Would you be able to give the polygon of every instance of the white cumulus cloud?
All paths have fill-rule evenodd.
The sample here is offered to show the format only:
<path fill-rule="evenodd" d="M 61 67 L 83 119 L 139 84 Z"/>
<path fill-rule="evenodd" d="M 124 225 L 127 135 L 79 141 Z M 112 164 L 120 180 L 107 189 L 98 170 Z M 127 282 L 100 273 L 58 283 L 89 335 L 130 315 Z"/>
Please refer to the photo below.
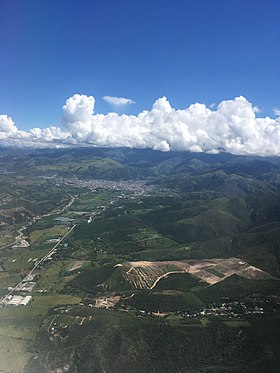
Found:
<path fill-rule="evenodd" d="M 280 116 L 280 107 L 275 107 L 273 110 L 273 112 L 276 116 Z"/>
<path fill-rule="evenodd" d="M 63 112 L 62 123 L 65 129 L 70 132 L 73 137 L 79 142 L 87 141 L 87 134 L 91 132 L 93 114 L 94 112 L 95 100 L 93 96 L 88 96 L 76 94 L 68 99 L 63 107 Z"/>
<path fill-rule="evenodd" d="M 104 95 L 103 100 L 110 104 L 117 106 L 122 106 L 126 105 L 135 104 L 135 100 L 134 102 L 132 99 L 120 97 L 109 96 L 105 96 Z"/>
<path fill-rule="evenodd" d="M 0 138 L 4 138 L 4 137 L 8 136 L 17 132 L 17 128 L 14 123 L 11 117 L 10 117 L 6 115 L 0 115 Z"/>
<path fill-rule="evenodd" d="M 91 146 L 143 148 L 149 148 L 162 151 L 180 151 L 203 152 L 215 154 L 221 151 L 244 155 L 280 156 L 280 118 L 258 118 L 256 108 L 245 98 L 241 96 L 231 100 L 224 100 L 214 108 L 209 108 L 204 104 L 196 103 L 179 110 L 172 107 L 166 97 L 159 98 L 153 105 L 151 110 L 145 110 L 136 115 L 120 115 L 116 113 L 102 114 L 95 113 L 95 100 L 93 96 L 76 94 L 67 100 L 63 108 L 62 127 L 53 126 L 45 129 L 35 128 L 28 131 L 19 131 L 12 120 L 6 115 L 0 116 L 0 139 L 3 144 L 38 146 L 69 146 L 74 145 Z"/>

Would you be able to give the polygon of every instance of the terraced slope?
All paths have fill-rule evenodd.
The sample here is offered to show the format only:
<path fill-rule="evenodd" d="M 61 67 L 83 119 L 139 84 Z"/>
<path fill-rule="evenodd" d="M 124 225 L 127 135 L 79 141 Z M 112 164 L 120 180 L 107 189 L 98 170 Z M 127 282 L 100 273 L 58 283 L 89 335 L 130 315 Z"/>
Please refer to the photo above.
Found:
<path fill-rule="evenodd" d="M 116 265 L 115 270 L 111 276 L 102 283 L 102 288 L 107 291 L 114 290 L 118 288 L 117 282 L 121 283 L 125 280 L 129 288 L 136 289 L 153 289 L 162 280 L 167 278 L 168 276 L 180 273 L 188 273 L 195 277 L 200 281 L 205 283 L 211 286 L 233 275 L 248 279 L 263 280 L 275 279 L 272 275 L 238 258 L 232 258 L 224 259 L 211 259 L 180 261 L 142 261 L 130 262 Z"/>

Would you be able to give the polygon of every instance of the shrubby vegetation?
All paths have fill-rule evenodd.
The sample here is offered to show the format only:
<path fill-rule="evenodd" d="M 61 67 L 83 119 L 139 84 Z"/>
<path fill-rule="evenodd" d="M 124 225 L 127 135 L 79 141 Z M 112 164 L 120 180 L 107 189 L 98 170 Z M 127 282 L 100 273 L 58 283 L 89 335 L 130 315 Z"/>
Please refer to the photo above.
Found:
<path fill-rule="evenodd" d="M 50 342 L 47 334 L 43 331 L 38 337 L 34 352 L 37 356 L 36 360 L 32 359 L 24 371 L 28 373 L 47 372 L 51 369 L 67 366 L 70 372 L 144 372 L 229 372 L 276 372 L 279 362 L 279 354 L 272 352 L 279 350 L 279 338 L 280 326 L 279 319 L 269 318 L 262 320 L 258 319 L 252 320 L 252 327 L 230 328 L 219 322 L 213 322 L 206 327 L 187 326 L 175 327 L 151 318 L 146 319 L 124 316 L 105 315 L 96 315 L 94 321 L 82 326 L 74 325 L 70 327 L 69 336 L 63 343 L 57 341 Z M 48 354 L 42 353 L 48 349 Z"/>

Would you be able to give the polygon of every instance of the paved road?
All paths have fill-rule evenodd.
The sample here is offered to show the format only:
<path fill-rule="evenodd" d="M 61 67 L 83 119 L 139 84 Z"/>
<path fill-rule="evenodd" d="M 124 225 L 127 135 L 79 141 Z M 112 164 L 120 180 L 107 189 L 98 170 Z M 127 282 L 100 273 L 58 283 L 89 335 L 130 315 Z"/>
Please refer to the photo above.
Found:
<path fill-rule="evenodd" d="M 55 210 L 45 214 L 33 218 L 33 221 L 26 223 L 19 229 L 17 230 L 18 234 L 18 236 L 16 236 L 13 242 L 6 244 L 0 247 L 0 250 L 5 248 L 10 247 L 20 242 L 21 238 L 23 235 L 23 233 L 22 233 L 26 228 L 28 226 L 32 225 L 33 223 L 34 222 L 43 218 L 46 217 L 54 215 L 58 215 L 65 211 L 67 209 L 74 203 L 75 199 L 76 198 L 72 195 L 69 203 L 61 208 L 60 210 Z"/>
<path fill-rule="evenodd" d="M 0 305 L 4 303 L 4 302 L 7 298 L 10 295 L 23 283 L 27 281 L 28 281 L 29 276 L 31 276 L 35 270 L 39 267 L 40 264 L 46 260 L 48 256 L 53 254 L 56 248 L 65 238 L 67 236 L 71 233 L 76 226 L 76 224 L 74 224 L 66 233 L 53 247 L 46 255 L 36 262 L 36 263 L 29 273 L 25 276 L 23 280 L 22 280 L 11 289 L 8 294 L 6 294 L 4 298 L 0 301 Z"/>

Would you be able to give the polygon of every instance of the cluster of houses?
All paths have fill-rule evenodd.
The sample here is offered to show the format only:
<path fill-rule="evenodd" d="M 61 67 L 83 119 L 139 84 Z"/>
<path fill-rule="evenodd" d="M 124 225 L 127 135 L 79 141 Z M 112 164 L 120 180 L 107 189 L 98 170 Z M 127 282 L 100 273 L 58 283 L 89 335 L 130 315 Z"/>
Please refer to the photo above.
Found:
<path fill-rule="evenodd" d="M 241 317 L 246 315 L 261 314 L 265 313 L 263 308 L 257 305 L 251 306 L 247 305 L 243 302 L 237 301 L 225 303 L 218 305 L 212 305 L 207 307 L 203 307 L 201 311 L 193 311 L 189 310 L 182 313 L 182 316 L 191 318 L 195 317 L 212 316 L 229 317 L 227 318 L 237 317 Z"/>
<path fill-rule="evenodd" d="M 223 303 L 215 304 L 215 303 L 206 305 L 199 308 L 192 308 L 178 311 L 160 312 L 150 312 L 125 305 L 121 305 L 118 309 L 121 311 L 136 310 L 136 314 L 140 316 L 149 316 L 166 317 L 174 314 L 187 319 L 194 319 L 218 317 L 228 319 L 241 318 L 253 316 L 261 316 L 267 313 L 280 313 L 280 297 L 269 296 L 260 299 L 252 297 L 247 297 L 246 299 L 234 300 L 226 299 Z"/>
<path fill-rule="evenodd" d="M 22 282 L 18 287 L 17 285 L 16 291 L 22 291 L 31 292 L 36 284 L 36 282 L 34 281 L 31 281 L 27 282 Z"/>

